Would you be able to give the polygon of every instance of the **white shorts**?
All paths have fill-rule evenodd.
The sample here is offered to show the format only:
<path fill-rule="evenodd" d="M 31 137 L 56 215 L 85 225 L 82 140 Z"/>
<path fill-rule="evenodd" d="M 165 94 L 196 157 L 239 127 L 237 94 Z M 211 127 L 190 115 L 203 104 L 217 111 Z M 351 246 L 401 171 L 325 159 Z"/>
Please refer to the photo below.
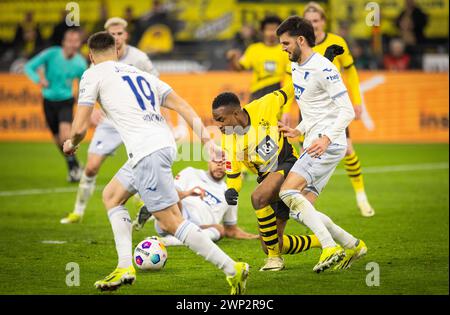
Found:
<path fill-rule="evenodd" d="M 122 144 L 122 140 L 119 134 L 112 124 L 103 120 L 96 128 L 88 149 L 88 153 L 94 154 L 102 156 L 112 155 L 117 148 Z"/>
<path fill-rule="evenodd" d="M 347 146 L 336 144 L 330 144 L 325 153 L 318 158 L 311 157 L 308 153 L 304 152 L 293 166 L 290 171 L 296 173 L 305 178 L 307 182 L 306 191 L 310 191 L 318 195 L 324 188 L 328 182 L 336 167 L 345 156 Z"/>
<path fill-rule="evenodd" d="M 118 171 L 115 177 L 124 187 L 128 191 L 132 194 L 138 192 L 141 198 L 150 212 L 159 211 L 175 204 L 179 201 L 179 197 L 175 187 L 172 170 L 172 166 L 173 162 L 176 157 L 176 150 L 170 146 L 156 151 L 145 157 L 133 168 L 127 163 Z"/>

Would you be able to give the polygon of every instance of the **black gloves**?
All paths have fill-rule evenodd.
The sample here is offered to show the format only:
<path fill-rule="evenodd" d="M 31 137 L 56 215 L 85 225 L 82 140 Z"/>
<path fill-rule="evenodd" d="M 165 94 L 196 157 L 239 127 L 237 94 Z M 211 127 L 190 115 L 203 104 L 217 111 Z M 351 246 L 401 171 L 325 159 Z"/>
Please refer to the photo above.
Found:
<path fill-rule="evenodd" d="M 238 197 L 238 192 L 233 188 L 231 188 L 225 191 L 225 198 L 228 205 L 237 205 Z"/>
<path fill-rule="evenodd" d="M 343 47 L 335 44 L 333 44 L 326 48 L 326 50 L 324 54 L 324 56 L 332 62 L 334 62 L 333 61 L 335 57 L 344 53 L 344 51 Z"/>

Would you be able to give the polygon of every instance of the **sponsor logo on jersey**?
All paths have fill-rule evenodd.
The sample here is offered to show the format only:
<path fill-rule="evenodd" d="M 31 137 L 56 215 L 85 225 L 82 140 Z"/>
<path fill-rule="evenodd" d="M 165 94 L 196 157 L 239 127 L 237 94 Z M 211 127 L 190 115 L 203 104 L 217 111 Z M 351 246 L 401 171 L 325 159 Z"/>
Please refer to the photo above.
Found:
<path fill-rule="evenodd" d="M 271 157 L 275 155 L 278 150 L 278 146 L 272 138 L 268 135 L 258 144 L 256 151 L 258 154 L 264 161 L 268 161 Z"/>
<path fill-rule="evenodd" d="M 206 190 L 204 190 L 205 195 L 203 199 L 203 200 L 207 205 L 212 207 L 213 206 L 217 205 L 217 204 L 221 203 L 220 199 L 213 195 L 213 194 Z"/>
<path fill-rule="evenodd" d="M 302 87 L 295 84 L 294 85 L 294 89 L 295 97 L 298 101 L 299 100 L 301 96 L 305 89 L 305 88 Z"/>

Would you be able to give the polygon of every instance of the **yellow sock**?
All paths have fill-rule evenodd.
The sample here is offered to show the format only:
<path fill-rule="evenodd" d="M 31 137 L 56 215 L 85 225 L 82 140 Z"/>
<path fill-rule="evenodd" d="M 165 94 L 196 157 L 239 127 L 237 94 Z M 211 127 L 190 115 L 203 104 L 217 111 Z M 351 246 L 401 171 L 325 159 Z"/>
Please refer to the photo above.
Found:
<path fill-rule="evenodd" d="M 351 155 L 345 157 L 344 161 L 344 165 L 353 187 L 356 193 L 365 191 L 363 177 L 361 171 L 361 165 L 358 157 L 354 151 Z"/>
<path fill-rule="evenodd" d="M 258 221 L 259 230 L 263 241 L 266 245 L 269 257 L 277 257 L 281 255 L 279 247 L 278 237 L 277 232 L 276 219 L 274 211 L 270 206 L 266 206 L 265 208 L 259 209 L 255 211 Z"/>
<path fill-rule="evenodd" d="M 283 244 L 281 252 L 283 254 L 295 254 L 309 250 L 311 248 L 321 248 L 321 244 L 316 236 L 312 234 L 313 235 L 283 235 Z"/>

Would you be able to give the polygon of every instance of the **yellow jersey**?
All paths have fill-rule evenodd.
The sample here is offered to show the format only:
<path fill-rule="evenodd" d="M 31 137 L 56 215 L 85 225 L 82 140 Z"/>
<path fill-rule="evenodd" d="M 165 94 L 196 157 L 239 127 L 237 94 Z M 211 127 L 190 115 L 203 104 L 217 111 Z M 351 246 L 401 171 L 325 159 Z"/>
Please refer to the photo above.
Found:
<path fill-rule="evenodd" d="M 252 93 L 274 84 L 281 84 L 285 75 L 285 69 L 290 63 L 287 53 L 283 52 L 280 43 L 275 46 L 268 46 L 261 42 L 249 45 L 243 55 L 240 59 L 239 62 L 242 67 L 247 70 L 253 70 L 253 73 L 250 91 Z"/>
<path fill-rule="evenodd" d="M 226 134 L 222 135 L 222 147 L 226 154 L 226 166 L 227 184 L 228 188 L 235 188 L 238 192 L 241 187 L 241 178 L 240 174 L 242 165 L 246 167 L 251 171 L 261 177 L 265 177 L 269 172 L 278 171 L 278 166 L 282 164 L 285 160 L 293 156 L 297 158 L 298 154 L 288 141 L 278 130 L 278 122 L 284 107 L 289 101 L 291 103 L 295 92 L 292 85 L 271 93 L 244 106 L 243 109 L 248 115 L 250 120 L 247 128 L 240 133 Z"/>
<path fill-rule="evenodd" d="M 341 73 L 345 74 L 347 81 L 347 88 L 349 89 L 350 95 L 354 105 L 361 105 L 361 96 L 359 86 L 359 79 L 354 65 L 354 61 L 347 44 L 344 38 L 332 33 L 326 33 L 324 40 L 313 47 L 313 51 L 324 55 L 327 48 L 330 46 L 335 44 L 343 47 L 344 53 L 335 57 L 333 63 Z"/>

